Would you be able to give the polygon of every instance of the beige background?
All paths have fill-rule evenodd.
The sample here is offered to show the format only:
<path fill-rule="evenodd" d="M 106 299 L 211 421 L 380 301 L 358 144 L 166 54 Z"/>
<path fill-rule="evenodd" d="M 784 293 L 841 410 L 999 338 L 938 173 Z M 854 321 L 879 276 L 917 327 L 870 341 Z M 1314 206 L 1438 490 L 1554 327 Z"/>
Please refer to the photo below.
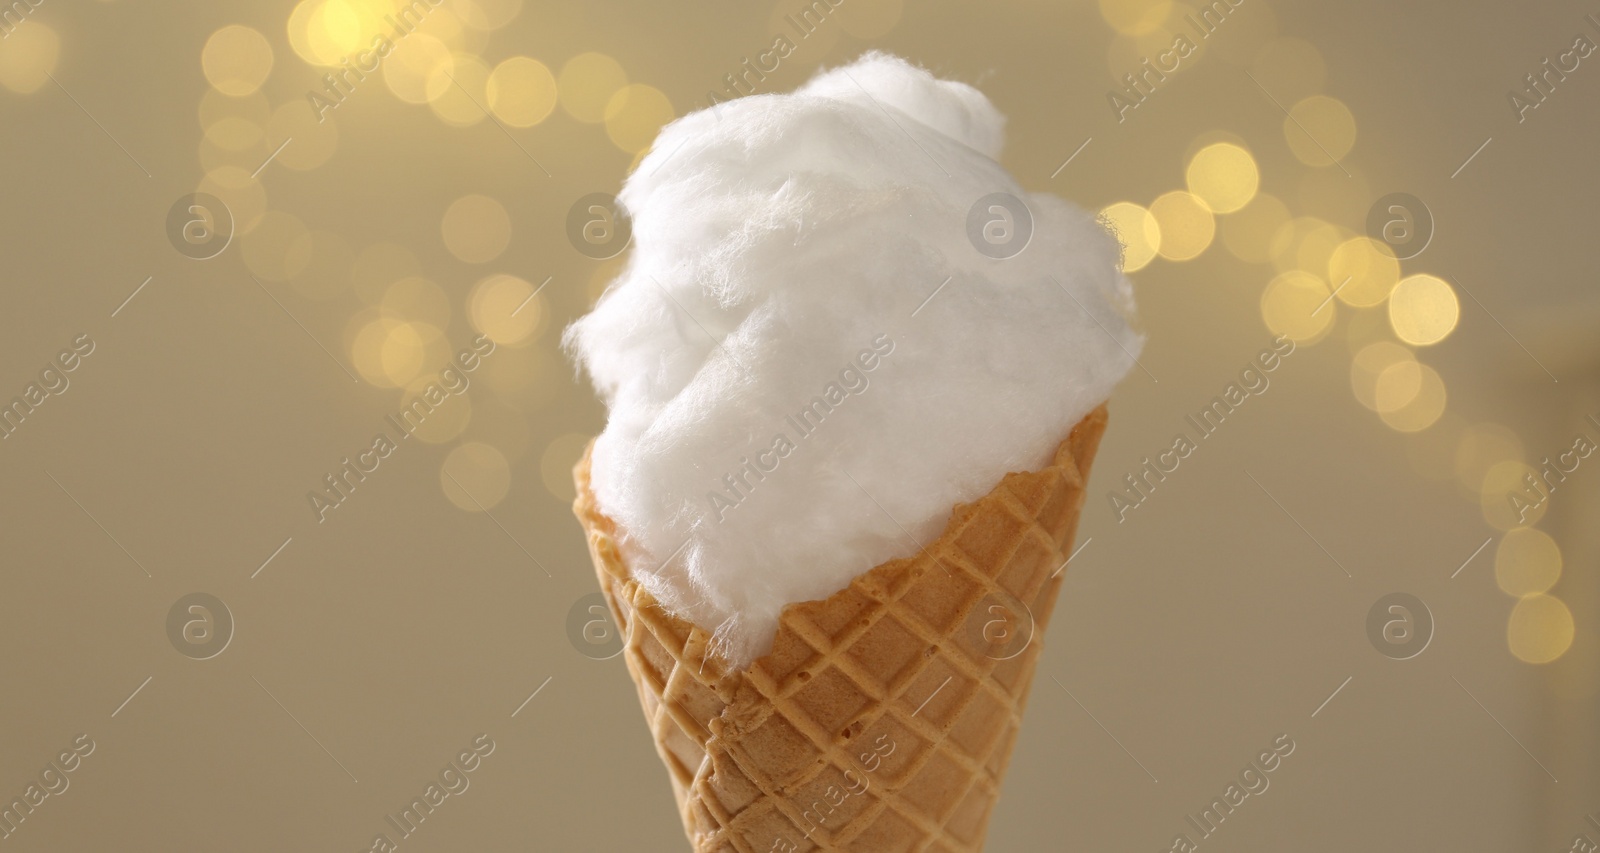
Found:
<path fill-rule="evenodd" d="M 43 1 L 0 48 L 0 133 L 0 400 L 17 395 L 78 334 L 97 342 L 70 382 L 1 443 L 0 798 L 19 796 L 50 759 L 86 732 L 97 748 L 7 841 L 7 850 L 359 850 L 480 732 L 497 748 L 402 850 L 679 850 L 687 846 L 621 660 L 590 660 L 568 639 L 568 609 L 596 588 L 564 479 L 582 437 L 602 427 L 603 411 L 561 358 L 556 339 L 616 266 L 582 257 L 565 238 L 566 211 L 581 195 L 617 190 L 634 156 L 560 108 L 533 128 L 447 123 L 370 79 L 333 113 L 338 148 L 315 169 L 270 163 L 239 193 L 337 238 L 352 255 L 382 241 L 407 246 L 448 307 L 412 306 L 457 349 L 474 336 L 473 284 L 496 272 L 546 286 L 529 306 L 538 327 L 490 356 L 466 397 L 471 419 L 439 444 L 410 439 L 319 525 L 306 493 L 376 434 L 402 397 L 357 368 L 375 358 L 357 338 L 395 274 L 355 273 L 334 254 L 286 281 L 250 279 L 283 260 L 242 232 L 218 258 L 192 262 L 167 241 L 167 209 L 221 164 L 252 171 L 279 140 L 223 152 L 202 142 L 202 47 L 216 29 L 241 23 L 265 35 L 275 62 L 258 96 L 275 109 L 320 84 L 285 35 L 292 4 Z M 1117 395 L 1070 571 L 990 842 L 990 850 L 1160 850 L 1280 732 L 1298 744 L 1263 795 L 1249 799 L 1202 849 L 1563 851 L 1600 808 L 1596 626 L 1600 460 L 1579 468 L 1538 526 L 1562 544 L 1566 572 L 1554 588 L 1578 626 L 1570 650 L 1549 665 L 1519 661 L 1506 641 L 1514 600 L 1495 586 L 1495 545 L 1454 573 L 1496 529 L 1452 470 L 1462 428 L 1491 421 L 1515 432 L 1527 463 L 1567 447 L 1600 403 L 1593 240 L 1600 74 L 1590 58 L 1519 124 L 1506 92 L 1589 26 L 1593 4 L 1243 2 L 1203 54 L 1119 125 L 1105 94 L 1141 51 L 1090 3 L 847 1 L 765 84 L 776 92 L 875 46 L 981 86 L 1011 119 L 1005 163 L 1024 185 L 1098 207 L 1179 189 L 1196 142 L 1222 130 L 1254 152 L 1263 191 L 1358 234 L 1371 201 L 1396 190 L 1423 198 L 1438 223 L 1432 245 L 1405 270 L 1433 272 L 1464 288 L 1456 333 L 1417 356 L 1439 371 L 1450 395 L 1445 418 L 1414 436 L 1395 432 L 1351 395 L 1351 353 L 1390 334 L 1384 312 L 1332 304 L 1338 320 L 1120 525 L 1102 494 L 1159 448 L 1271 338 L 1258 305 L 1273 268 L 1236 260 L 1219 241 L 1189 263 L 1158 261 L 1134 274 L 1150 346 Z M 766 48 L 794 2 L 528 3 L 504 25 L 460 41 L 490 66 L 522 53 L 556 70 L 583 51 L 603 52 L 685 114 L 746 57 Z M 1244 73 L 1275 37 L 1322 58 L 1318 90 L 1348 104 L 1359 133 L 1340 173 L 1295 159 L 1280 110 Z M 511 222 L 511 246 L 488 263 L 465 263 L 446 249 L 440 217 L 470 192 L 498 199 Z M 1367 641 L 1365 615 L 1378 597 L 1400 590 L 1425 600 L 1437 632 L 1418 658 L 1390 661 Z M 179 655 L 164 628 L 172 604 L 194 591 L 219 596 L 237 622 L 228 648 L 205 662 Z M 50 82 L 24 94 L 36 58 L 18 53 L 33 26 L 60 40 Z M 470 442 L 497 449 L 505 468 L 471 463 Z M 452 1 L 433 14 L 471 18 L 476 6 Z M 488 518 L 441 471 L 489 504 Z M 1303 82 L 1268 74 L 1265 89 Z"/>

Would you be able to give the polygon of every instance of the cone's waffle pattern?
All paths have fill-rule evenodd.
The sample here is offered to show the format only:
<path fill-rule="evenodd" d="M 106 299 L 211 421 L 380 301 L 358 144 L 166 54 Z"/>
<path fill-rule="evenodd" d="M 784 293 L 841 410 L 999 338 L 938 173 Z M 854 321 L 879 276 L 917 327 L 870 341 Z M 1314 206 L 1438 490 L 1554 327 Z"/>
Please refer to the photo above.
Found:
<path fill-rule="evenodd" d="M 661 758 L 669 771 L 686 831 L 696 853 L 795 853 L 825 851 L 969 853 L 982 850 L 987 822 L 1014 744 L 1041 644 L 1076 527 L 1089 469 L 1107 420 L 1103 405 L 1078 424 L 1041 471 L 1008 474 L 987 496 L 956 508 L 943 534 L 913 557 L 880 564 L 828 599 L 794 604 L 784 610 L 771 652 L 742 672 L 729 672 L 708 649 L 709 632 L 667 612 L 631 576 L 617 546 L 615 526 L 597 508 L 588 484 L 589 454 L 578 464 L 576 512 L 586 530 L 599 581 L 626 640 L 625 656 Z"/>

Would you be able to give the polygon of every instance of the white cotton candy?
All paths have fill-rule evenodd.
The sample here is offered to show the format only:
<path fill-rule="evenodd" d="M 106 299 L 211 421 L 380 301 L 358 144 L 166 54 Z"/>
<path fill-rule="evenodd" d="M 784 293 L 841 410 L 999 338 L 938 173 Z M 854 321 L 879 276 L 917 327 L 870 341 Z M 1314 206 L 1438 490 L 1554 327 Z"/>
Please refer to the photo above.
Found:
<path fill-rule="evenodd" d="M 565 340 L 609 406 L 609 420 L 594 449 L 591 480 L 599 507 L 618 524 L 631 572 L 665 607 L 716 633 L 719 651 L 738 669 L 768 651 L 784 605 L 828 596 L 885 560 L 913 555 L 941 532 L 954 505 L 986 494 L 1007 471 L 1039 469 L 1076 422 L 1107 398 L 1139 352 L 1130 285 L 1120 272 L 1120 245 L 1092 215 L 1054 196 L 1027 193 L 997 163 L 1005 120 L 979 91 L 875 52 L 819 76 L 792 94 L 748 95 L 668 124 L 620 194 L 634 225 L 630 258 L 592 312 L 569 327 Z M 975 203 L 996 192 L 1023 200 L 1034 224 L 1030 241 L 1010 258 L 980 252 L 967 224 Z M 1021 225 L 983 207 L 991 244 L 1019 236 Z"/>

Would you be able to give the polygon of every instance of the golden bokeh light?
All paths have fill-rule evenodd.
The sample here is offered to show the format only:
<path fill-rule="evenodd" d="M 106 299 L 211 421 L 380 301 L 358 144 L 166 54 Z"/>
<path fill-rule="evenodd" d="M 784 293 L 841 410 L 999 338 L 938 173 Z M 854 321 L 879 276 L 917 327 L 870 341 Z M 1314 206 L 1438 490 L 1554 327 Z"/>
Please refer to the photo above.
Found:
<path fill-rule="evenodd" d="M 287 281 L 302 272 L 311 261 L 313 247 L 308 228 L 296 217 L 284 211 L 269 211 L 263 215 L 257 227 L 239 237 L 239 247 L 246 267 L 256 276 L 267 281 Z"/>
<path fill-rule="evenodd" d="M 1415 274 L 1401 280 L 1390 295 L 1388 309 L 1390 322 L 1397 337 L 1409 344 L 1419 346 L 1435 344 L 1447 337 L 1456 327 L 1460 313 L 1459 303 L 1452 287 L 1440 278 L 1425 274 Z"/>
<path fill-rule="evenodd" d="M 1401 359 L 1387 366 L 1379 373 L 1374 382 L 1373 395 L 1376 411 L 1385 414 L 1397 411 L 1413 402 L 1419 394 L 1422 388 L 1425 366 L 1413 359 Z"/>
<path fill-rule="evenodd" d="M 393 283 L 405 278 L 421 275 L 421 266 L 414 254 L 408 248 L 393 243 L 381 242 L 367 246 L 356 257 L 351 266 L 350 281 L 353 290 L 360 299 L 369 305 L 378 305 Z"/>
<path fill-rule="evenodd" d="M 1337 289 L 1337 298 L 1354 307 L 1374 307 L 1387 299 L 1399 280 L 1400 266 L 1391 249 L 1385 244 L 1365 236 L 1357 236 L 1340 243 L 1329 256 L 1326 267 L 1329 279 Z"/>
<path fill-rule="evenodd" d="M 1259 192 L 1246 206 L 1222 219 L 1219 225 L 1222 241 L 1229 252 L 1239 259 L 1248 263 L 1266 263 L 1271 257 L 1271 246 L 1274 235 L 1290 220 L 1290 214 L 1286 206 L 1274 196 Z"/>
<path fill-rule="evenodd" d="M 1433 368 L 1418 363 L 1417 389 L 1406 402 L 1392 409 L 1383 408 L 1385 401 L 1384 375 L 1380 375 L 1378 385 L 1378 400 L 1380 408 L 1380 416 L 1386 425 L 1399 432 L 1414 433 L 1429 429 L 1444 413 L 1447 402 L 1447 392 L 1441 376 Z"/>
<path fill-rule="evenodd" d="M 229 25 L 216 30 L 207 40 L 201 52 L 201 62 L 204 75 L 211 86 L 226 95 L 237 97 L 256 92 L 269 76 L 274 64 L 273 50 L 266 38 L 257 30 L 241 25 Z"/>
<path fill-rule="evenodd" d="M 1280 103 L 1297 102 L 1322 91 L 1326 78 L 1326 67 L 1317 47 L 1302 39 L 1285 37 L 1274 39 L 1264 45 L 1251 64 L 1251 75 Z"/>
<path fill-rule="evenodd" d="M 383 64 L 382 73 L 385 85 L 394 96 L 404 102 L 417 105 L 423 105 L 443 96 L 451 86 L 450 76 L 454 71 L 454 56 L 449 45 L 429 33 L 418 32 L 411 35 L 397 45 Z"/>
<path fill-rule="evenodd" d="M 207 133 L 214 124 L 230 119 L 241 119 L 262 128 L 269 122 L 272 112 L 270 101 L 259 92 L 237 97 L 225 95 L 214 89 L 208 88 L 201 97 L 197 114 L 200 128 Z"/>
<path fill-rule="evenodd" d="M 450 356 L 449 345 L 440 329 L 425 323 L 401 321 L 381 317 L 363 321 L 365 317 L 357 316 L 352 325 L 359 324 L 350 346 L 351 360 L 364 380 L 378 387 L 399 388 L 407 386 L 426 373 L 433 373 L 445 366 Z"/>
<path fill-rule="evenodd" d="M 484 279 L 475 285 L 468 298 L 468 315 L 473 327 L 498 344 L 517 345 L 529 342 L 542 325 L 547 313 L 542 297 L 535 296 L 536 288 L 524 280 L 507 274 L 498 274 Z"/>
<path fill-rule="evenodd" d="M 1329 296 L 1327 286 L 1319 277 L 1300 270 L 1291 270 L 1279 274 L 1268 283 L 1260 299 L 1262 318 L 1269 330 L 1277 334 L 1286 336 L 1298 343 L 1314 343 L 1327 333 L 1334 321 L 1337 310 Z"/>
<path fill-rule="evenodd" d="M 1197 152 L 1190 162 L 1186 171 L 1186 180 L 1189 191 L 1203 201 L 1215 213 L 1228 214 L 1245 207 L 1255 197 L 1259 184 L 1258 166 L 1249 151 L 1235 144 L 1223 142 L 1210 145 Z"/>
<path fill-rule="evenodd" d="M 1497 548 L 1495 558 L 1495 572 L 1497 583 L 1505 593 L 1519 598 L 1548 591 L 1560 579 L 1563 562 L 1561 550 L 1553 538 L 1536 528 L 1521 527 L 1509 531 L 1503 536 Z"/>
<path fill-rule="evenodd" d="M 245 118 L 234 116 L 227 116 L 211 124 L 205 131 L 205 140 L 227 151 L 236 152 L 248 150 L 261 145 L 264 140 L 264 131 L 259 125 Z"/>
<path fill-rule="evenodd" d="M 1211 211 L 1202 200 L 1185 191 L 1177 190 L 1160 195 L 1150 206 L 1150 213 L 1157 221 L 1161 236 L 1157 251 L 1164 258 L 1175 261 L 1186 261 L 1198 256 L 1210 245 L 1215 234 L 1215 220 Z"/>
<path fill-rule="evenodd" d="M 656 88 L 641 84 L 630 84 L 616 91 L 608 102 L 605 112 L 606 134 L 616 146 L 625 152 L 636 153 L 648 149 L 661 128 L 675 117 L 675 111 L 669 99 Z"/>
<path fill-rule="evenodd" d="M 570 504 L 576 497 L 573 470 L 587 448 L 591 436 L 574 433 L 567 433 L 554 438 L 542 452 L 540 462 L 541 477 L 547 490 L 561 502 Z"/>
<path fill-rule="evenodd" d="M 1392 401 L 1398 389 L 1393 384 L 1409 375 L 1414 377 L 1411 394 L 1399 403 L 1406 403 L 1420 386 L 1421 371 L 1410 349 L 1388 341 L 1376 341 L 1360 349 L 1351 360 L 1350 381 L 1353 394 L 1361 405 L 1375 412 L 1382 412 L 1379 396 L 1379 377 L 1389 376 L 1390 387 L 1386 396 Z"/>
<path fill-rule="evenodd" d="M 486 83 L 486 96 L 489 107 L 502 122 L 515 127 L 531 127 L 540 123 L 554 110 L 558 97 L 555 78 L 544 64 L 530 57 L 520 56 L 508 59 L 496 66 Z"/>
<path fill-rule="evenodd" d="M 1522 460 L 1524 452 L 1522 442 L 1516 433 L 1508 427 L 1494 423 L 1478 423 L 1464 430 L 1455 449 L 1454 466 L 1457 482 L 1465 489 L 1476 495 L 1488 472 L 1495 465 L 1502 462 Z"/>
<path fill-rule="evenodd" d="M 1122 35 L 1135 36 L 1152 33 L 1166 21 L 1173 7 L 1171 0 L 1099 0 L 1099 6 L 1102 17 L 1111 28 Z"/>
<path fill-rule="evenodd" d="M 1523 598 L 1515 606 L 1508 621 L 1507 640 L 1511 653 L 1521 661 L 1532 664 L 1546 664 L 1558 659 L 1571 647 L 1575 634 L 1575 623 L 1571 611 L 1564 602 L 1554 596 L 1539 594 Z"/>
<path fill-rule="evenodd" d="M 0 41 L 0 86 L 19 94 L 31 94 L 47 84 L 58 65 L 60 53 L 60 40 L 55 31 L 37 20 L 28 20 Z"/>
<path fill-rule="evenodd" d="M 398 321 L 418 321 L 439 332 L 448 325 L 452 312 L 449 298 L 443 288 L 429 280 L 414 275 L 393 282 L 384 294 L 379 304 L 380 317 Z"/>
<path fill-rule="evenodd" d="M 1156 218 L 1143 206 L 1130 202 L 1116 202 L 1104 208 L 1099 214 L 1124 246 L 1123 267 L 1124 272 L 1133 272 L 1143 268 L 1156 256 L 1161 244 L 1161 230 Z"/>
<path fill-rule="evenodd" d="M 1280 272 L 1298 269 L 1321 276 L 1326 272 L 1325 263 L 1316 263 L 1315 258 L 1320 255 L 1325 260 L 1339 241 L 1339 228 L 1316 217 L 1299 216 L 1282 222 L 1273 233 L 1268 243 L 1268 255 L 1275 269 Z"/>
<path fill-rule="evenodd" d="M 1537 495 L 1528 489 L 1527 481 L 1530 476 L 1537 478 L 1537 471 L 1519 460 L 1507 460 L 1492 465 L 1487 471 L 1479 488 L 1480 509 L 1486 522 L 1498 530 L 1508 531 L 1519 527 L 1536 525 L 1543 517 L 1549 506 L 1549 501 L 1535 503 Z"/>
<path fill-rule="evenodd" d="M 497 200 L 483 195 L 473 194 L 459 198 L 448 207 L 441 222 L 441 232 L 446 247 L 454 257 L 466 263 L 486 263 L 498 257 L 509 245 L 511 237 L 511 225 L 509 214 Z"/>
<path fill-rule="evenodd" d="M 426 90 L 432 95 L 428 103 L 434 114 L 447 124 L 460 127 L 475 125 L 486 118 L 486 91 L 490 70 L 480 58 L 471 54 L 454 53 L 449 67 L 438 66 L 431 72 Z"/>
<path fill-rule="evenodd" d="M 1313 95 L 1294 104 L 1283 122 L 1283 133 L 1294 155 L 1304 164 L 1314 167 L 1333 166 L 1353 148 L 1357 133 L 1353 114 L 1343 102 L 1325 95 Z"/>
<path fill-rule="evenodd" d="M 501 502 L 509 491 L 511 480 L 509 463 L 501 452 L 491 445 L 476 441 L 468 441 L 458 446 L 449 453 L 442 465 L 439 479 L 444 494 L 455 506 L 468 511 L 487 511 Z"/>
<path fill-rule="evenodd" d="M 450 389 L 464 387 L 459 384 L 446 384 L 433 375 L 424 375 L 407 385 L 401 401 L 401 410 L 426 414 L 419 421 L 407 420 L 413 425 L 410 435 L 428 444 L 442 444 L 450 442 L 461 436 L 471 424 L 474 410 L 470 391 L 474 378 L 469 374 L 463 374 L 469 390 L 458 395 Z M 449 395 L 440 402 L 440 390 Z"/>
<path fill-rule="evenodd" d="M 607 107 L 612 96 L 628 83 L 626 74 L 618 62 L 605 54 L 590 52 L 572 57 L 563 65 L 558 78 L 559 101 L 564 111 L 576 120 L 586 123 L 599 123 L 605 120 Z"/>
<path fill-rule="evenodd" d="M 452 9 L 458 19 L 474 29 L 486 31 L 502 28 L 514 20 L 521 11 L 523 4 L 522 0 L 453 0 Z"/>

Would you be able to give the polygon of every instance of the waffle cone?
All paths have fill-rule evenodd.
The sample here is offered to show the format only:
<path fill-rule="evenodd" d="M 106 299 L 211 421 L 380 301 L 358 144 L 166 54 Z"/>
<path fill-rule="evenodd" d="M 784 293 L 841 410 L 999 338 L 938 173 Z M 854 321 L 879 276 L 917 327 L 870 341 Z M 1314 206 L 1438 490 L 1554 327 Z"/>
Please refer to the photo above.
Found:
<path fill-rule="evenodd" d="M 1007 475 L 984 498 L 955 507 L 944 533 L 914 557 L 889 561 L 859 576 L 830 598 L 793 604 L 784 609 L 770 652 L 743 671 L 731 672 L 709 651 L 710 632 L 667 612 L 631 575 L 617 545 L 615 524 L 599 511 L 589 486 L 589 453 L 577 464 L 575 512 L 585 528 L 600 584 L 626 641 L 625 658 L 662 760 L 668 769 L 686 833 L 696 853 L 794 853 L 825 851 L 974 853 L 983 849 L 986 828 L 1011 754 L 1060 579 L 1059 571 L 1072 544 L 1090 467 L 1107 420 L 1104 405 L 1077 424 L 1045 469 Z"/>

